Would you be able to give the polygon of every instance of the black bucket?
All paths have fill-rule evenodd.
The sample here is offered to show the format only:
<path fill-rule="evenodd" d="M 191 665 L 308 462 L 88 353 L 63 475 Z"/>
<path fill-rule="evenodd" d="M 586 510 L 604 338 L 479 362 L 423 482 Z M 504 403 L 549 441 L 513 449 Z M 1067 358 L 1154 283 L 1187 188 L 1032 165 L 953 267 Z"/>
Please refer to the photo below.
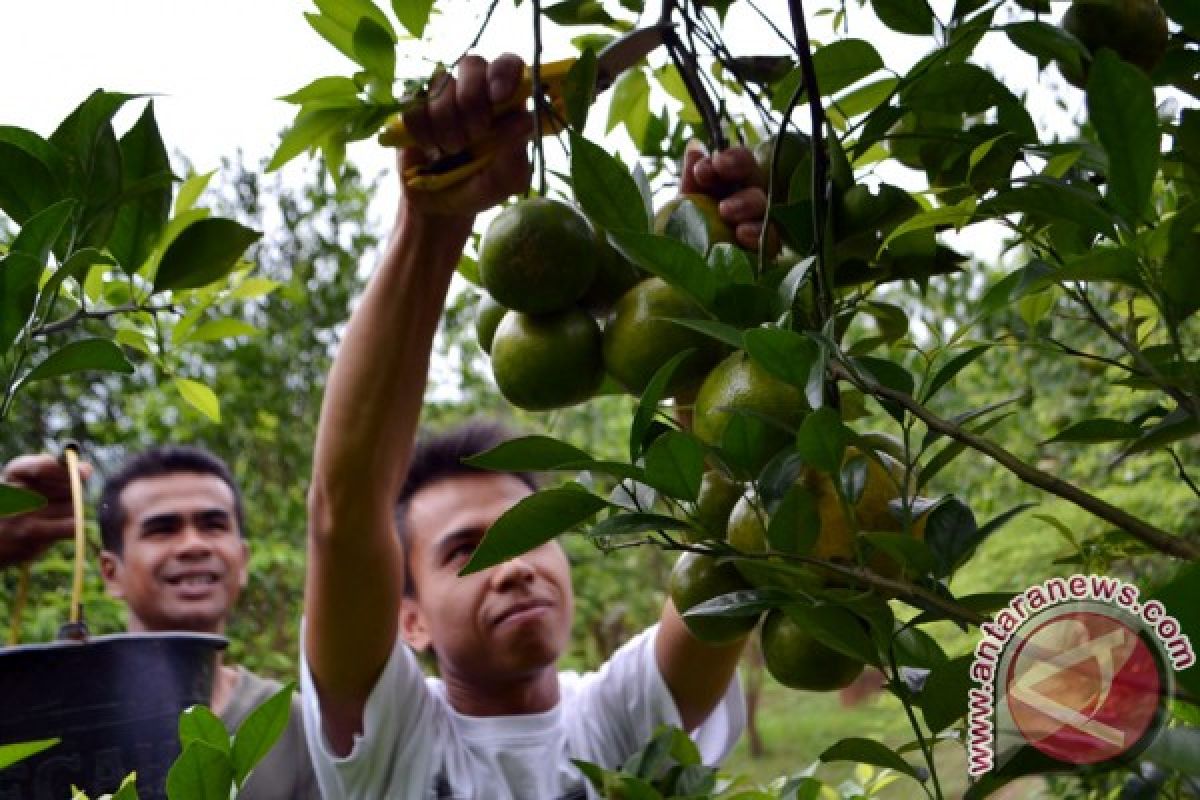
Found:
<path fill-rule="evenodd" d="M 115 790 L 128 773 L 135 770 L 141 799 L 165 798 L 166 773 L 179 753 L 178 717 L 187 706 L 210 703 L 217 652 L 228 644 L 224 637 L 195 633 L 162 633 L 154 634 L 122 634 L 92 638 L 86 642 L 61 642 L 17 646 L 0 652 L 0 745 L 58 737 L 60 744 L 0 772 L 0 800 L 67 800 L 74 784 L 93 797 Z"/>

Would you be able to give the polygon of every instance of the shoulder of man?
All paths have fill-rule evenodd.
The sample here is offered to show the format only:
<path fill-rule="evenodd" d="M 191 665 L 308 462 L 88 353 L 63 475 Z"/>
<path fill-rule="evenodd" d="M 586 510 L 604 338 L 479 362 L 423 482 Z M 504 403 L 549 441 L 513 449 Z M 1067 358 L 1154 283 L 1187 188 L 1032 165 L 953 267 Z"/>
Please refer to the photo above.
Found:
<path fill-rule="evenodd" d="M 221 717 L 227 728 L 232 732 L 259 706 L 278 692 L 284 685 L 278 681 L 260 676 L 248 670 L 244 667 L 238 666 L 238 681 L 231 698 Z M 298 695 L 292 694 L 292 724 L 298 724 L 300 711 Z"/>

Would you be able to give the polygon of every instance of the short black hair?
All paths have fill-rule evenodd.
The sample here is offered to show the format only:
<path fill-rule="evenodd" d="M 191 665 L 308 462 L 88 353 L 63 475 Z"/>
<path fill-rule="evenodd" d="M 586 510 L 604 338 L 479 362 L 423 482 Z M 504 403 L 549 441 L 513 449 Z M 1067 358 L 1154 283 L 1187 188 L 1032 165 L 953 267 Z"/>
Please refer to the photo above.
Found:
<path fill-rule="evenodd" d="M 408 560 L 409 550 L 407 516 L 412 497 L 421 489 L 438 481 L 462 475 L 481 474 L 500 474 L 464 463 L 466 459 L 492 449 L 514 438 L 516 434 L 506 426 L 494 420 L 483 418 L 476 418 L 444 431 L 422 435 L 415 446 L 405 480 L 397 499 L 394 512 L 396 528 L 405 553 L 405 596 L 415 596 L 415 588 Z M 538 488 L 537 477 L 531 472 L 508 472 L 534 491 Z"/>
<path fill-rule="evenodd" d="M 132 455 L 106 481 L 103 487 L 97 515 L 104 549 L 118 555 L 123 553 L 123 530 L 127 521 L 125 510 L 121 502 L 121 495 L 129 484 L 137 480 L 181 473 L 190 473 L 216 476 L 230 488 L 233 494 L 235 516 L 240 536 L 245 536 L 244 510 L 241 493 L 228 466 L 221 458 L 200 447 L 177 445 L 160 445 Z"/>

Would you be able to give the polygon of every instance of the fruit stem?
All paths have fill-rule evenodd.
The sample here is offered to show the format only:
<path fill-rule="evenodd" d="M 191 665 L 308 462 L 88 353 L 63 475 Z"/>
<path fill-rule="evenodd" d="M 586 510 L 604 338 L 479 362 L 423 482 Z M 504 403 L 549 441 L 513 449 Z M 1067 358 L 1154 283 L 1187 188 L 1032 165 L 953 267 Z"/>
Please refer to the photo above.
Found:
<path fill-rule="evenodd" d="M 541 58 L 542 54 L 541 21 L 542 12 L 540 0 L 532 0 L 534 49 L 531 70 L 531 76 L 534 113 L 534 128 L 536 135 L 532 138 L 538 166 L 539 184 L 539 196 L 545 197 L 547 191 L 545 157 L 541 133 L 543 129 L 543 114 L 545 110 L 544 95 L 541 80 Z"/>

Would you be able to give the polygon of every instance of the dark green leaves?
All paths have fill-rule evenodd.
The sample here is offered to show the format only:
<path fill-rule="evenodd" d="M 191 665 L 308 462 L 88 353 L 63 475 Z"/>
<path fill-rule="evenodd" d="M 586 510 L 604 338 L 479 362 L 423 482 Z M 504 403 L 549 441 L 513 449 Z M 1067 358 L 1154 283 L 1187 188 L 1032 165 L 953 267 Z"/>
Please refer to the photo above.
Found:
<path fill-rule="evenodd" d="M 187 746 L 168 772 L 166 785 L 168 796 L 196 800 L 228 800 L 234 775 L 234 769 L 229 757 L 226 753 L 198 739 Z"/>
<path fill-rule="evenodd" d="M 503 514 L 489 529 L 461 574 L 470 574 L 500 563 L 529 551 L 549 541 L 558 535 L 573 528 L 593 516 L 608 505 L 607 501 L 575 485 L 539 491 L 527 497 Z"/>
<path fill-rule="evenodd" d="M 120 140 L 122 163 L 122 178 L 126 186 L 145 185 L 140 193 L 126 201 L 119 209 L 108 244 L 109 250 L 126 273 L 131 275 L 146 260 L 166 223 L 170 212 L 172 175 L 168 155 L 157 126 L 151 100 L 137 122 Z"/>
<path fill-rule="evenodd" d="M 825 763 L 841 761 L 848 761 L 868 764 L 897 771 L 915 779 L 920 780 L 916 769 L 897 753 L 881 743 L 870 739 L 853 737 L 840 740 L 821 754 L 820 760 Z"/>
<path fill-rule="evenodd" d="M 922 36 L 932 35 L 935 18 L 927 0 L 871 0 L 871 4 L 881 22 L 889 28 L 900 33 Z"/>
<path fill-rule="evenodd" d="M 1046 442 L 1097 443 L 1126 440 L 1138 437 L 1140 429 L 1137 425 L 1119 420 L 1105 419 L 1091 419 L 1072 424 L 1051 438 Z"/>
<path fill-rule="evenodd" d="M 57 745 L 61 740 L 57 738 L 47 739 L 0 745 L 0 770 L 4 769 Z"/>
<path fill-rule="evenodd" d="M 596 53 L 589 48 L 584 50 L 569 70 L 563 82 L 562 93 L 568 124 L 577 131 L 582 131 L 586 124 L 588 113 L 594 99 L 597 70 Z"/>
<path fill-rule="evenodd" d="M 189 708 L 180 715 L 179 722 L 180 745 L 185 748 L 194 741 L 199 741 L 228 754 L 230 750 L 230 736 L 221 720 L 206 706 L 198 705 Z"/>
<path fill-rule="evenodd" d="M 1043 67 L 1050 61 L 1063 61 L 1074 74 L 1082 74 L 1084 60 L 1091 57 L 1080 41 L 1060 27 L 1040 20 L 1025 20 L 1007 25 L 1004 29 L 1012 43 L 1022 50 L 1038 59 L 1039 66 Z"/>
<path fill-rule="evenodd" d="M 930 513 L 925 530 L 925 539 L 937 562 L 936 577 L 946 577 L 969 559 L 976 549 L 986 538 L 1020 514 L 1035 504 L 1031 503 L 1021 504 L 998 515 L 981 528 L 977 527 L 973 512 L 963 502 L 952 496 L 942 502 Z"/>
<path fill-rule="evenodd" d="M 34 382 L 77 372 L 95 370 L 128 374 L 133 372 L 133 367 L 125 357 L 120 348 L 109 339 L 97 338 L 89 338 L 70 342 L 51 354 L 27 373 L 21 381 L 21 387 Z"/>
<path fill-rule="evenodd" d="M 421 38 L 431 13 L 435 0 L 392 0 L 392 7 L 397 18 L 410 34 L 415 38 Z"/>
<path fill-rule="evenodd" d="M 1012 93 L 988 71 L 974 64 L 958 63 L 931 70 L 914 81 L 902 94 L 902 102 L 911 109 L 927 111 L 974 114 L 983 112 L 1013 98 Z"/>
<path fill-rule="evenodd" d="M 465 464 L 484 469 L 503 471 L 543 471 L 556 469 L 566 464 L 580 464 L 591 461 L 591 456 L 583 450 L 548 436 L 535 435 L 517 438 L 504 442 L 489 450 L 464 460 Z"/>
<path fill-rule="evenodd" d="M 704 307 L 711 307 L 715 298 L 717 289 L 717 278 L 700 255 L 686 244 L 664 236 L 630 231 L 610 231 L 609 236 L 611 241 L 624 256 L 634 263 L 686 292 Z M 641 204 L 639 195 L 638 208 L 640 214 Z"/>
<path fill-rule="evenodd" d="M 203 286 L 227 276 L 242 257 L 246 249 L 260 237 L 260 233 L 245 227 L 232 220 L 218 218 L 200 220 L 190 225 L 169 245 L 162 258 L 155 276 L 154 291 L 189 289 Z"/>
<path fill-rule="evenodd" d="M 803 421 L 797 434 L 796 445 L 797 451 L 804 462 L 822 471 L 835 476 L 839 473 L 845 453 L 846 447 L 850 440 L 850 433 L 843 424 L 837 411 L 829 408 L 822 408 L 808 415 Z"/>
<path fill-rule="evenodd" d="M 572 132 L 571 137 L 571 176 L 576 198 L 587 216 L 597 225 L 611 232 L 645 232 L 649 227 L 642 198 L 635 181 L 624 166 L 601 147 Z"/>
<path fill-rule="evenodd" d="M 233 740 L 231 751 L 235 782 L 240 787 L 253 768 L 272 748 L 286 727 L 290 714 L 294 684 L 289 683 L 256 708 L 240 725 Z"/>
<path fill-rule="evenodd" d="M 825 364 L 821 347 L 810 338 L 789 330 L 773 328 L 758 328 L 745 332 L 743 338 L 745 349 L 756 362 L 775 377 L 805 392 L 810 405 L 820 407 Z"/>
<path fill-rule="evenodd" d="M 29 217 L 51 204 L 59 197 L 59 176 L 63 168 L 61 157 L 51 145 L 33 132 L 16 127 L 0 126 L 0 163 L 4 164 L 4 169 L 0 171 L 0 209 L 19 225 L 23 225 Z"/>
<path fill-rule="evenodd" d="M 645 452 L 645 483 L 675 498 L 694 502 L 699 491 L 704 469 L 705 447 L 691 435 L 670 431 L 658 437 Z"/>
<path fill-rule="evenodd" d="M 1102 49 L 1095 57 L 1089 76 L 1087 91 L 1087 103 L 1090 119 L 1108 156 L 1109 204 L 1132 225 L 1141 221 L 1147 210 L 1159 166 L 1159 150 L 1160 136 L 1157 119 L 1153 86 L 1141 70 L 1123 60 L 1110 50 Z"/>
<path fill-rule="evenodd" d="M 854 84 L 884 67 L 884 63 L 878 52 L 869 42 L 859 39 L 840 39 L 818 49 L 813 55 L 813 62 L 821 95 L 828 96 Z"/>

